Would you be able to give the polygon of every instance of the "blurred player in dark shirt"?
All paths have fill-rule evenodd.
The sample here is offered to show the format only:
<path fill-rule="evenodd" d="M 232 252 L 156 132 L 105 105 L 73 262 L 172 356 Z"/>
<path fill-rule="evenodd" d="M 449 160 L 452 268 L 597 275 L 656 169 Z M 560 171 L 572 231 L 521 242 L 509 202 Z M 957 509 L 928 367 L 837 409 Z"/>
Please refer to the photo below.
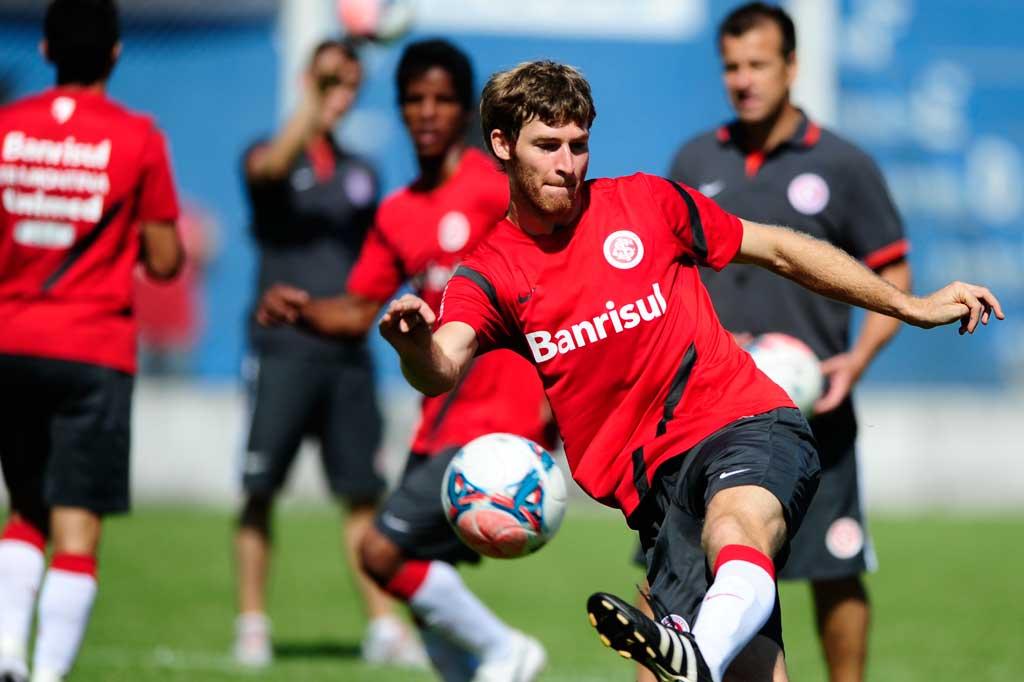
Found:
<path fill-rule="evenodd" d="M 371 662 L 423 663 L 422 650 L 393 611 L 391 600 L 359 570 L 355 550 L 369 525 L 385 484 L 375 466 L 382 430 L 370 355 L 362 337 L 335 343 L 301 327 L 264 327 L 251 318 L 249 335 L 253 354 L 244 367 L 253 407 L 243 470 L 244 503 L 236 536 L 239 612 L 234 653 L 239 663 L 260 667 L 271 660 L 270 622 L 266 615 L 265 594 L 270 558 L 270 525 L 273 502 L 285 480 L 304 434 L 319 439 L 321 461 L 331 492 L 346 508 L 343 543 L 369 619 L 362 655 Z M 302 80 L 302 96 L 295 111 L 273 138 L 255 143 L 244 156 L 244 172 L 252 210 L 252 227 L 259 249 L 258 297 L 275 282 L 287 283 L 326 296 L 339 293 L 371 226 L 379 195 L 377 175 L 366 162 L 339 147 L 331 132 L 353 104 L 362 79 L 362 67 L 353 46 L 345 41 L 327 40 L 315 47 Z"/>
<path fill-rule="evenodd" d="M 106 84 L 120 53 L 118 12 L 113 0 L 56 0 L 47 7 L 42 52 L 57 70 L 57 86 L 0 108 L 0 195 L 0 462 L 10 496 L 11 512 L 0 539 L 0 679 L 15 682 L 27 679 L 27 651 L 34 606 L 37 620 L 32 669 L 33 682 L 56 682 L 69 673 L 83 637 L 98 587 L 96 559 L 103 516 L 129 510 L 130 412 L 136 362 L 136 326 L 133 311 L 133 271 L 140 259 L 150 277 L 169 280 L 180 268 L 184 255 L 175 225 L 178 208 L 164 137 L 149 117 L 126 109 L 106 96 Z M 46 543 L 53 549 L 48 572 L 44 570 Z"/>
<path fill-rule="evenodd" d="M 790 91 L 797 74 L 796 37 L 792 21 L 782 8 L 755 2 L 736 9 L 722 21 L 718 36 L 725 88 L 737 118 L 728 124 L 694 138 L 679 150 L 671 170 L 671 178 L 711 193 L 722 208 L 750 219 L 789 226 L 840 247 L 903 291 L 910 288 L 911 277 L 902 222 L 876 164 L 858 148 L 815 123 L 790 101 Z M 817 295 L 784 278 L 752 266 L 739 266 L 717 273 L 705 270 L 701 273 L 724 327 L 742 337 L 770 332 L 783 332 L 806 342 L 823 361 L 822 369 L 829 385 L 809 418 L 822 462 L 822 480 L 779 578 L 811 580 L 818 628 L 832 682 L 858 682 L 864 678 L 870 605 L 860 574 L 874 568 L 875 560 L 862 509 L 855 440 L 857 430 L 851 390 L 876 355 L 897 332 L 899 320 L 869 311 L 855 340 L 850 339 L 851 306 Z"/>

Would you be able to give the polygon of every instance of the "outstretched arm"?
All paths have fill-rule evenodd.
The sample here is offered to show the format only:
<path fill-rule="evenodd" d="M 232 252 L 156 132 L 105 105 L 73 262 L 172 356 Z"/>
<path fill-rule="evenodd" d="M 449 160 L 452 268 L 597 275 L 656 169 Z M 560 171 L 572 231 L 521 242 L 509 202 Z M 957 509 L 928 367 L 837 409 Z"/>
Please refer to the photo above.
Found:
<path fill-rule="evenodd" d="M 445 324 L 434 333 L 430 331 L 436 319 L 435 314 L 423 300 L 409 293 L 390 303 L 379 324 L 381 334 L 398 352 L 403 373 L 413 387 L 428 396 L 436 396 L 451 390 L 471 363 L 477 348 L 476 334 L 472 327 L 462 322 L 452 322 Z"/>
<path fill-rule="evenodd" d="M 954 282 L 926 297 L 917 297 L 901 291 L 841 250 L 815 238 L 785 228 L 769 226 L 743 220 L 743 239 L 734 262 L 755 264 L 782 275 L 819 294 L 895 318 L 919 327 L 928 328 L 960 321 L 960 333 L 973 333 L 979 323 L 988 324 L 992 312 L 1000 319 L 1005 318 L 998 300 L 986 287 L 960 282 Z"/>

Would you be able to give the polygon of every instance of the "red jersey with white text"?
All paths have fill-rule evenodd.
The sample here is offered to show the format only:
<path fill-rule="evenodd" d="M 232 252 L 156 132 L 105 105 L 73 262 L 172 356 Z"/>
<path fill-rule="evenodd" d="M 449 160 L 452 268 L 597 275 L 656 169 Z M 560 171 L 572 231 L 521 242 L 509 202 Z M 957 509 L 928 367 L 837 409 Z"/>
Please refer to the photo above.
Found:
<path fill-rule="evenodd" d="M 631 515 L 660 464 L 688 449 L 717 430 L 741 418 L 793 405 L 785 393 L 760 371 L 719 322 L 698 273 L 697 264 L 720 269 L 733 260 L 743 237 L 739 220 L 696 191 L 658 177 L 640 174 L 588 182 L 583 189 L 584 210 L 575 224 L 559 228 L 552 235 L 530 236 L 506 219 L 455 273 L 446 290 L 439 324 L 460 320 L 475 329 L 481 354 L 495 348 L 513 348 L 536 365 L 562 435 L 569 465 L 578 484 L 595 499 Z"/>
<path fill-rule="evenodd" d="M 105 366 L 134 373 L 136 361 L 135 325 L 132 308 L 133 268 L 138 260 L 140 244 L 138 225 L 140 221 L 174 222 L 179 212 L 163 137 L 150 118 L 130 111 L 98 93 L 75 88 L 55 88 L 0 108 L 0 353 L 49 357 Z"/>
<path fill-rule="evenodd" d="M 439 187 L 428 191 L 415 190 L 413 186 L 402 188 L 383 200 L 375 221 L 347 283 L 349 292 L 384 303 L 408 280 L 432 310 L 438 310 L 445 286 L 459 262 L 504 218 L 509 202 L 508 180 L 481 151 L 471 148 L 464 152 L 454 175 Z M 547 411 L 542 388 L 532 368 L 518 355 L 505 351 L 478 358 L 458 386 L 446 394 L 423 399 L 421 420 L 412 445 L 412 451 L 431 455 L 449 447 L 462 445 L 476 437 L 493 432 L 517 433 L 551 448 L 546 435 Z"/>

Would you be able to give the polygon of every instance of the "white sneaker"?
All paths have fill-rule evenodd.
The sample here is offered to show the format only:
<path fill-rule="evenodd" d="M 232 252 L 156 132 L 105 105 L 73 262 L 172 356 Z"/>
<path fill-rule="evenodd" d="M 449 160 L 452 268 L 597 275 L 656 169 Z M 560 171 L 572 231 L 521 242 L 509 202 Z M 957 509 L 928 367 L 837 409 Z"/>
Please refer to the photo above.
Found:
<path fill-rule="evenodd" d="M 361 647 L 363 660 L 367 663 L 375 665 L 392 665 L 401 667 L 425 669 L 429 667 L 428 657 L 420 640 L 402 620 L 395 616 L 384 616 L 373 619 L 369 624 Z"/>
<path fill-rule="evenodd" d="M 517 630 L 511 630 L 510 652 L 500 659 L 482 661 L 471 682 L 533 682 L 544 667 L 547 659 L 545 650 L 539 641 Z"/>
<path fill-rule="evenodd" d="M 238 664 L 248 667 L 257 668 L 266 667 L 271 663 L 273 656 L 272 652 L 270 620 L 263 613 L 246 613 L 238 616 L 236 620 L 236 635 L 233 650 L 234 659 Z"/>

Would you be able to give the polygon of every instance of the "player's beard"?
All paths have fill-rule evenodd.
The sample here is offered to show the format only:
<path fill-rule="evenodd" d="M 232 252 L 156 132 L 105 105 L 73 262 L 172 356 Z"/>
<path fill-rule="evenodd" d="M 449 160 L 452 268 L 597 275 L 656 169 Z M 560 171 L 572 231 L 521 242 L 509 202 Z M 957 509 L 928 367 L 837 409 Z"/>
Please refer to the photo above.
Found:
<path fill-rule="evenodd" d="M 566 185 L 566 191 L 545 191 L 546 185 L 540 175 L 513 157 L 508 164 L 508 171 L 513 185 L 513 195 L 526 199 L 531 209 L 539 216 L 550 219 L 568 218 L 573 211 L 575 199 L 578 191 L 578 185 Z"/>

